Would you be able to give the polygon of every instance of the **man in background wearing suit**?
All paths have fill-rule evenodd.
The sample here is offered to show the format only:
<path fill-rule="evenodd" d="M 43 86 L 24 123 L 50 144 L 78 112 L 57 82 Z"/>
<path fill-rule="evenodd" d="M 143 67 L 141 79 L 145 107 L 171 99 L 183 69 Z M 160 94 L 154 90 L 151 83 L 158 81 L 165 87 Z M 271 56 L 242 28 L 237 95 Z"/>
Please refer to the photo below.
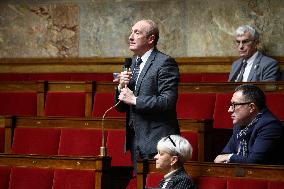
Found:
<path fill-rule="evenodd" d="M 231 71 L 229 77 L 229 81 L 236 82 L 244 82 L 267 81 L 274 81 L 279 80 L 280 74 L 279 66 L 277 61 L 264 55 L 257 49 L 259 41 L 259 34 L 255 29 L 248 25 L 245 25 L 238 27 L 235 33 L 236 37 L 235 43 L 241 58 L 237 60 L 233 63 Z"/>
<path fill-rule="evenodd" d="M 138 158 L 147 159 L 152 159 L 157 153 L 157 143 L 161 138 L 171 134 L 180 134 L 177 118 L 176 105 L 178 94 L 179 70 L 174 59 L 167 55 L 157 50 L 156 46 L 159 38 L 159 31 L 156 23 L 151 20 L 140 20 L 132 28 L 129 38 L 129 48 L 134 54 L 132 59 L 131 70 L 122 72 L 119 77 L 119 85 L 116 92 L 116 101 L 122 101 L 117 105 L 117 110 L 126 112 L 126 149 L 131 151 L 132 159 L 134 166 L 134 170 L 136 167 L 136 161 Z"/>
<path fill-rule="evenodd" d="M 228 111 L 231 115 L 234 127 L 232 136 L 220 155 L 217 156 L 214 161 L 216 163 L 233 163 L 266 164 L 284 164 L 284 153 L 283 149 L 284 141 L 284 128 L 276 117 L 270 112 L 266 106 L 265 94 L 261 89 L 254 85 L 245 84 L 237 87 L 232 97 Z"/>

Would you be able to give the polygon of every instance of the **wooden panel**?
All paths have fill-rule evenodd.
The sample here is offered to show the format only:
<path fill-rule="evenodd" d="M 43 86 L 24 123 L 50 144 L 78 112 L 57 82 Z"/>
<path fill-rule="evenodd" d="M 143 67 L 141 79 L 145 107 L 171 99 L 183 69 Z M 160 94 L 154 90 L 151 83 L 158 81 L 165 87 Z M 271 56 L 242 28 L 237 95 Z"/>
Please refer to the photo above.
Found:
<path fill-rule="evenodd" d="M 92 58 L 0 58 L 0 72 L 3 73 L 108 73 L 117 72 L 121 70 L 125 57 L 96 57 Z M 176 58 L 181 73 L 227 73 L 230 71 L 232 62 L 239 57 L 223 56 L 225 57 L 180 57 Z M 281 70 L 284 70 L 284 57 L 272 57 L 279 61 Z"/>
<path fill-rule="evenodd" d="M 231 82 L 222 82 L 212 83 L 202 82 L 196 83 L 179 83 L 179 93 L 185 93 L 189 92 L 191 93 L 195 92 L 200 93 L 206 92 L 207 93 L 213 92 L 211 93 L 224 92 L 233 92 L 236 86 L 240 85 L 245 83 Z M 253 84 L 258 86 L 263 90 L 267 92 L 284 92 L 284 82 L 282 81 L 279 81 L 275 82 L 249 82 L 249 84 Z M 117 84 L 116 83 L 108 82 L 96 82 L 95 87 L 95 91 L 105 93 L 114 93 L 117 86 Z"/>

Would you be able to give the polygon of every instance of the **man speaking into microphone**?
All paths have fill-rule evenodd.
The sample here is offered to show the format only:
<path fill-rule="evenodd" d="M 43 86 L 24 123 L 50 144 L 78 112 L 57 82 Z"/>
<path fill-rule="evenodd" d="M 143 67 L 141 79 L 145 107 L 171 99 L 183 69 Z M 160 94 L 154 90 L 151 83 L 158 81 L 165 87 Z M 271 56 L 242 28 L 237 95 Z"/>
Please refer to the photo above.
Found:
<path fill-rule="evenodd" d="M 167 55 L 157 50 L 156 46 L 159 38 L 159 31 L 155 22 L 151 20 L 139 20 L 132 28 L 129 38 L 129 48 L 134 54 L 130 70 L 123 71 L 120 75 L 119 84 L 116 91 L 116 103 L 120 101 L 117 107 L 118 111 L 126 112 L 126 150 L 131 150 L 132 159 L 134 168 L 136 171 L 136 162 L 138 158 L 145 159 L 152 159 L 157 153 L 156 145 L 161 138 L 173 134 L 180 134 L 176 112 L 176 104 L 178 96 L 179 69 L 174 59 Z"/>

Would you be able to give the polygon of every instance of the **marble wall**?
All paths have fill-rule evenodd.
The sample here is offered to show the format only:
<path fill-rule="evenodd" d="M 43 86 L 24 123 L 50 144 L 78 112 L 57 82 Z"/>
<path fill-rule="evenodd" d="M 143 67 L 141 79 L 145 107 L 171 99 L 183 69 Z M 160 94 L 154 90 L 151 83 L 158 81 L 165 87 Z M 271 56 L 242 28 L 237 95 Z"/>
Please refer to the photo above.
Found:
<path fill-rule="evenodd" d="M 244 24 L 251 24 L 261 32 L 262 48 L 267 54 L 274 56 L 284 56 L 284 0 L 173 0 L 24 0 L 0 0 L 0 57 L 92 57 L 96 56 L 105 57 L 115 57 L 128 56 L 132 54 L 128 49 L 127 40 L 132 25 L 138 20 L 145 18 L 154 20 L 158 23 L 160 30 L 160 40 L 158 45 L 159 49 L 175 57 L 210 56 L 236 56 L 237 53 L 233 44 L 233 34 L 237 26 Z"/>

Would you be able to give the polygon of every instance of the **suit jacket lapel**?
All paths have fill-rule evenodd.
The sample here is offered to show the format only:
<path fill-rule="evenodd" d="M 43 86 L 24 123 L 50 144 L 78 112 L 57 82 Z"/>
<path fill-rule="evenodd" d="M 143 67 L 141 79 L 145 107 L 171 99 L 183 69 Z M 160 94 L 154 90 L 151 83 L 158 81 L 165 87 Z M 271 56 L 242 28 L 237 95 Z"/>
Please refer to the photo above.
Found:
<path fill-rule="evenodd" d="M 138 78 L 138 80 L 136 84 L 136 90 L 134 92 L 135 95 L 137 95 L 140 89 L 141 85 L 141 83 L 144 77 L 148 70 L 151 66 L 153 64 L 153 60 L 154 60 L 157 53 L 157 51 L 158 50 L 154 49 L 146 62 Z"/>
<path fill-rule="evenodd" d="M 249 82 L 253 80 L 253 78 L 256 78 L 257 71 L 256 70 L 258 69 L 260 61 L 263 55 L 261 54 L 263 53 L 258 52 L 258 54 L 254 61 L 249 74 L 247 81 Z"/>

